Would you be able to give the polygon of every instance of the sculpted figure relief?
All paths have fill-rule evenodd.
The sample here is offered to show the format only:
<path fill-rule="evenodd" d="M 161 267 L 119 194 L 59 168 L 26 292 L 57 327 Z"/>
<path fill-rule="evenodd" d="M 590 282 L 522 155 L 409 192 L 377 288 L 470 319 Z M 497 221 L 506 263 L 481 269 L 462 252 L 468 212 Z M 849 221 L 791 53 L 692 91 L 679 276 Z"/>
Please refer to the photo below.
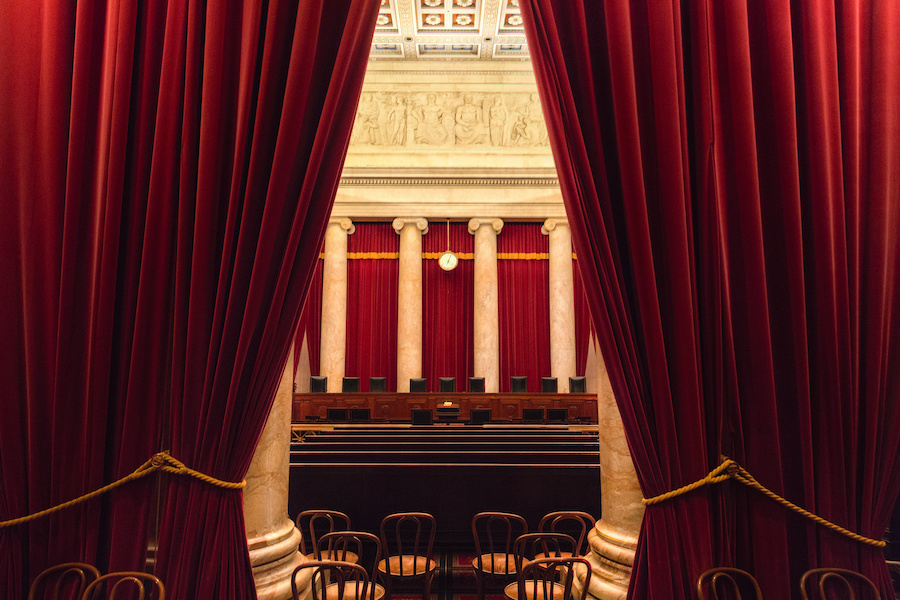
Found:
<path fill-rule="evenodd" d="M 418 121 L 415 131 L 415 142 L 433 145 L 440 145 L 445 144 L 448 140 L 449 135 L 443 123 L 446 111 L 443 107 L 436 104 L 437 95 L 433 93 L 429 93 L 426 98 L 426 102 L 424 106 L 420 106 L 415 109 L 415 115 Z"/>
<path fill-rule="evenodd" d="M 537 94 L 502 93 L 406 92 L 397 93 L 377 92 L 364 92 L 361 97 L 351 138 L 351 144 L 385 146 L 408 146 L 412 145 L 459 146 L 486 145 L 494 147 L 513 146 L 548 146 L 548 135 Z"/>
<path fill-rule="evenodd" d="M 366 144 L 376 144 L 380 142 L 380 134 L 378 118 L 379 114 L 379 105 L 373 94 L 369 93 L 364 93 L 361 98 L 356 116 L 353 130 L 351 136 L 351 143 Z"/>
<path fill-rule="evenodd" d="M 464 145 L 479 144 L 486 142 L 486 134 L 483 119 L 482 108 L 472 103 L 472 95 L 466 94 L 463 98 L 463 104 L 458 107 L 456 111 L 455 133 L 457 142 Z"/>

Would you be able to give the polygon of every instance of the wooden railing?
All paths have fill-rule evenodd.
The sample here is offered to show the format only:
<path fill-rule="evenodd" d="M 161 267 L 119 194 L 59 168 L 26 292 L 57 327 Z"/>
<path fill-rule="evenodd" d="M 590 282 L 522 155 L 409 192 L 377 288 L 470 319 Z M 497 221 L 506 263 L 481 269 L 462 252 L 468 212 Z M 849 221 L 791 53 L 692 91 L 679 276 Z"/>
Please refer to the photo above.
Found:
<path fill-rule="evenodd" d="M 435 412 L 446 403 L 460 406 L 458 420 L 468 421 L 471 409 L 491 409 L 493 421 L 514 421 L 522 419 L 523 409 L 532 408 L 543 408 L 546 415 L 548 409 L 566 409 L 567 420 L 597 422 L 597 394 L 581 393 L 555 394 L 545 393 L 533 394 L 511 393 L 299 393 L 294 395 L 292 419 L 298 421 L 327 418 L 327 408 L 368 408 L 372 419 L 384 421 L 409 421 L 413 409 L 430 409 Z"/>

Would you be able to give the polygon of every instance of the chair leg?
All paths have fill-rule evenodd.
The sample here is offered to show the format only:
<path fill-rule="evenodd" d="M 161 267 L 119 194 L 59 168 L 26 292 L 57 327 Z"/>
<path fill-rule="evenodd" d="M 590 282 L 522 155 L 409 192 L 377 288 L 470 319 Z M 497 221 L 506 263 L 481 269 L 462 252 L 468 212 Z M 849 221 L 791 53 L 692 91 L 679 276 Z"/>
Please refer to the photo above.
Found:
<path fill-rule="evenodd" d="M 384 600 L 391 600 L 392 598 L 391 583 L 391 579 L 390 575 L 381 575 L 382 581 L 383 586 L 385 590 Z"/>
<path fill-rule="evenodd" d="M 430 592 L 432 581 L 434 575 L 434 571 L 429 572 L 431 573 L 426 574 L 424 587 L 423 600 L 430 600 Z"/>
<path fill-rule="evenodd" d="M 482 576 L 478 569 L 474 569 L 475 576 L 476 582 L 477 596 L 477 600 L 485 600 L 485 595 L 484 584 Z"/>

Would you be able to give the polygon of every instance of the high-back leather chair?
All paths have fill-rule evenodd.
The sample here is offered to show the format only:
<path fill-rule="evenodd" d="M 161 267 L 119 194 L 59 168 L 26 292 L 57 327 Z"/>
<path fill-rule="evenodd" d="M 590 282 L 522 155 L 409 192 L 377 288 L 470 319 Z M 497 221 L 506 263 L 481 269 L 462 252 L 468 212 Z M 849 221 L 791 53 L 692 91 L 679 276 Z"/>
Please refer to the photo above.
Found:
<path fill-rule="evenodd" d="M 49 567 L 40 573 L 31 584 L 29 591 L 28 600 L 78 600 L 89 584 L 101 576 L 98 569 L 92 565 L 79 562 L 68 562 Z"/>
<path fill-rule="evenodd" d="M 514 543 L 519 536 L 528 532 L 527 521 L 521 516 L 513 513 L 497 512 L 481 512 L 472 517 L 471 526 L 476 555 L 472 562 L 475 574 L 478 600 L 484 600 L 486 584 L 495 579 L 507 580 L 516 576 L 517 572 L 514 551 Z"/>
<path fill-rule="evenodd" d="M 404 512 L 388 515 L 381 521 L 380 534 L 384 555 L 376 569 L 385 585 L 388 600 L 390 600 L 392 580 L 408 581 L 421 578 L 423 582 L 423 600 L 429 600 L 431 584 L 437 568 L 437 563 L 432 555 L 437 523 L 432 515 L 422 512 Z"/>
<path fill-rule="evenodd" d="M 165 600 L 165 589 L 161 579 L 149 573 L 132 571 L 124 571 L 122 572 L 115 572 L 100 576 L 89 585 L 82 596 L 82 600 L 110 600 L 140 598 L 144 600 Z"/>
<path fill-rule="evenodd" d="M 876 585 L 867 577 L 856 571 L 840 568 L 817 568 L 808 570 L 801 576 L 800 587 L 803 600 L 830 600 L 834 599 L 847 600 L 881 600 L 881 595 Z"/>
<path fill-rule="evenodd" d="M 728 599 L 741 600 L 763 600 L 762 592 L 755 578 L 747 571 L 740 569 L 728 567 L 715 567 L 704 572 L 698 577 L 697 590 L 699 600 L 724 600 Z"/>

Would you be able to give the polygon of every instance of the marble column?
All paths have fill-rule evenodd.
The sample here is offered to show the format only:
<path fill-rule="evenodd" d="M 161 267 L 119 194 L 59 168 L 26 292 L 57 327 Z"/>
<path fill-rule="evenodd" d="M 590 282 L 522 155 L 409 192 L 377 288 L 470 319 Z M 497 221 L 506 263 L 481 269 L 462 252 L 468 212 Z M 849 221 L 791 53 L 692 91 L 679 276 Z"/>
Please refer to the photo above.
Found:
<path fill-rule="evenodd" d="M 485 378 L 485 393 L 499 393 L 499 306 L 497 256 L 497 237 L 503 226 L 503 221 L 498 218 L 472 218 L 468 224 L 468 230 L 474 237 L 474 376 Z"/>
<path fill-rule="evenodd" d="M 243 491 L 245 527 L 251 563 L 259 600 L 288 600 L 291 596 L 290 576 L 303 559 L 298 550 L 301 534 L 287 514 L 288 500 L 289 450 L 293 378 L 293 352 L 292 348 L 268 419 L 246 475 L 247 484 Z"/>
<path fill-rule="evenodd" d="M 549 236 L 549 300 L 551 376 L 556 377 L 558 381 L 558 389 L 560 393 L 569 393 L 569 377 L 576 375 L 575 315 L 572 250 L 571 233 L 566 219 L 551 218 L 546 220 L 541 229 L 542 233 Z"/>
<path fill-rule="evenodd" d="M 420 378 L 422 373 L 422 236 L 428 232 L 428 221 L 423 218 L 396 218 L 393 222 L 393 227 L 400 237 L 398 276 L 398 327 L 397 350 L 397 391 L 401 393 L 409 392 L 409 382 L 411 378 Z"/>
<path fill-rule="evenodd" d="M 348 236 L 354 233 L 355 227 L 350 219 L 343 218 L 329 221 L 325 234 L 323 272 L 320 360 L 320 374 L 328 378 L 328 391 L 336 392 L 341 390 L 341 385 L 345 372 L 347 289 L 347 258 Z"/>
<path fill-rule="evenodd" d="M 641 492 L 625 436 L 624 427 L 617 407 L 605 366 L 592 337 L 589 347 L 587 381 L 589 391 L 597 390 L 601 477 L 601 505 L 602 517 L 589 534 L 590 551 L 586 557 L 592 566 L 592 577 L 589 590 L 590 595 L 601 600 L 625 600 L 644 511 Z"/>

